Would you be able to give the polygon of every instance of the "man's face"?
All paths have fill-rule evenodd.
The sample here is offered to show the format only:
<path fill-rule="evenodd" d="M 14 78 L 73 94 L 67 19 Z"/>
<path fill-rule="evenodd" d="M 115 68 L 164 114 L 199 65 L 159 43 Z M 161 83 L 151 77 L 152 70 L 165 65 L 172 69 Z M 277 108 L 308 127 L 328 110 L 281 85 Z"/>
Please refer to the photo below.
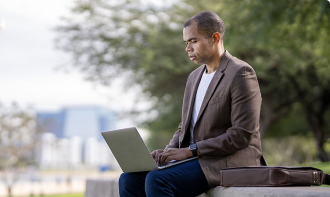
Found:
<path fill-rule="evenodd" d="M 203 35 L 198 33 L 197 24 L 196 22 L 191 22 L 193 23 L 189 26 L 185 27 L 183 30 L 183 39 L 186 44 L 186 50 L 188 53 L 189 58 L 190 56 L 190 60 L 194 61 L 194 63 L 199 65 L 206 64 L 207 64 L 212 61 L 212 57 L 214 54 L 214 48 L 212 40 L 212 36 L 211 38 L 207 38 Z"/>

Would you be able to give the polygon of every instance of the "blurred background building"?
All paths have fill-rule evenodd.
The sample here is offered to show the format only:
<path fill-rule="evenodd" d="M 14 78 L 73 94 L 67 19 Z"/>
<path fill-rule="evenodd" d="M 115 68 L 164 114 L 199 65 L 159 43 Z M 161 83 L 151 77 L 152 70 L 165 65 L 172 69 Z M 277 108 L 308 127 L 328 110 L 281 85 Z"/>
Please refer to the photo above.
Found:
<path fill-rule="evenodd" d="M 36 148 L 35 157 L 41 169 L 114 169 L 118 169 L 118 166 L 114 157 L 101 135 L 101 132 L 111 130 L 116 128 L 116 113 L 101 106 L 76 106 L 74 107 L 68 107 L 56 112 L 37 112 L 37 129 L 43 133 L 40 138 L 39 146 Z"/>

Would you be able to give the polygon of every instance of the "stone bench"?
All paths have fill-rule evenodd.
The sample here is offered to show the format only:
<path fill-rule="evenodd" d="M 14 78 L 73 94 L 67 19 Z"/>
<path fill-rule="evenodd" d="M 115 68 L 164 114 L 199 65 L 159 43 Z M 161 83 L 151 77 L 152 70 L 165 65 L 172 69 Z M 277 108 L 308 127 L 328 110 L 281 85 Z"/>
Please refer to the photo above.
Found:
<path fill-rule="evenodd" d="M 207 193 L 198 196 L 201 197 L 330 197 L 330 187 L 219 187 L 221 186 L 210 189 Z M 86 182 L 86 188 L 85 197 L 119 197 L 118 186 L 118 179 L 109 180 L 111 179 L 88 179 Z"/>

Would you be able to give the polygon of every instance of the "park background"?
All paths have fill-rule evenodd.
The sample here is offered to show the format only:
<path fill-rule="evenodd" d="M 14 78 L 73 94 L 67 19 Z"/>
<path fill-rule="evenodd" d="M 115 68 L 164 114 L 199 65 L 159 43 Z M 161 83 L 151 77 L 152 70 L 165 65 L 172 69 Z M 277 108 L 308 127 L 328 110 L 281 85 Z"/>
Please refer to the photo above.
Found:
<path fill-rule="evenodd" d="M 186 20 L 197 13 L 205 10 L 214 11 L 224 20 L 226 27 L 224 46 L 233 55 L 249 63 L 256 70 L 263 99 L 260 123 L 263 148 L 263 152 L 269 165 L 314 165 L 314 162 L 324 162 L 319 165 L 329 170 L 330 146 L 329 142 L 330 128 L 330 3 L 326 0 L 271 1 L 259 0 L 234 1 L 228 0 L 214 1 L 176 0 L 165 2 L 140 0 L 108 0 L 57 1 L 58 3 L 34 0 L 26 1 L 10 1 L 2 0 L 0 4 L 0 85 L 2 92 L 0 97 L 1 105 L 1 150 L 5 150 L 6 141 L 9 130 L 4 129 L 10 118 L 11 132 L 16 134 L 23 130 L 23 136 L 28 136 L 32 139 L 39 134 L 31 122 L 35 120 L 35 112 L 41 110 L 52 110 L 67 105 L 102 104 L 116 111 L 119 117 L 118 128 L 135 125 L 147 132 L 147 142 L 150 150 L 164 147 L 177 129 L 181 116 L 181 108 L 186 79 L 191 71 L 198 67 L 188 59 L 182 37 L 182 28 Z M 8 166 L 8 160 L 13 158 L 13 152 L 2 152 L 0 163 L 1 171 L 11 168 L 23 168 L 38 164 L 23 157 L 18 157 Z M 21 154 L 22 144 L 16 141 L 11 147 Z M 11 16 L 20 16 L 13 21 Z"/>

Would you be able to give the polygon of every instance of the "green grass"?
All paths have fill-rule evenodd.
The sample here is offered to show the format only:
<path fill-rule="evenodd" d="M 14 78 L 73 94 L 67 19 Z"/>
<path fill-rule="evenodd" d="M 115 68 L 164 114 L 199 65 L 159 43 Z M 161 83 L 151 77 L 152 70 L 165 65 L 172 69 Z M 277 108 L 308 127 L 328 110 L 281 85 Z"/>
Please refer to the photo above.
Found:
<path fill-rule="evenodd" d="M 62 195 L 56 195 L 46 196 L 49 197 L 84 197 L 84 194 L 66 194 Z"/>
<path fill-rule="evenodd" d="M 330 174 L 330 162 L 317 162 L 313 163 L 309 163 L 300 165 L 303 166 L 314 167 L 320 169 L 325 173 Z"/>
<path fill-rule="evenodd" d="M 78 194 L 66 194 L 52 195 L 46 195 L 42 196 L 42 197 L 84 197 L 84 194 L 80 193 Z M 32 197 L 41 197 L 41 196 L 37 195 L 36 195 L 34 196 Z"/>
<path fill-rule="evenodd" d="M 305 164 L 301 165 L 302 166 L 314 167 L 320 169 L 325 173 L 330 174 L 330 162 L 317 162 L 313 163 Z M 322 185 L 322 187 L 330 187 L 330 185 Z"/>

